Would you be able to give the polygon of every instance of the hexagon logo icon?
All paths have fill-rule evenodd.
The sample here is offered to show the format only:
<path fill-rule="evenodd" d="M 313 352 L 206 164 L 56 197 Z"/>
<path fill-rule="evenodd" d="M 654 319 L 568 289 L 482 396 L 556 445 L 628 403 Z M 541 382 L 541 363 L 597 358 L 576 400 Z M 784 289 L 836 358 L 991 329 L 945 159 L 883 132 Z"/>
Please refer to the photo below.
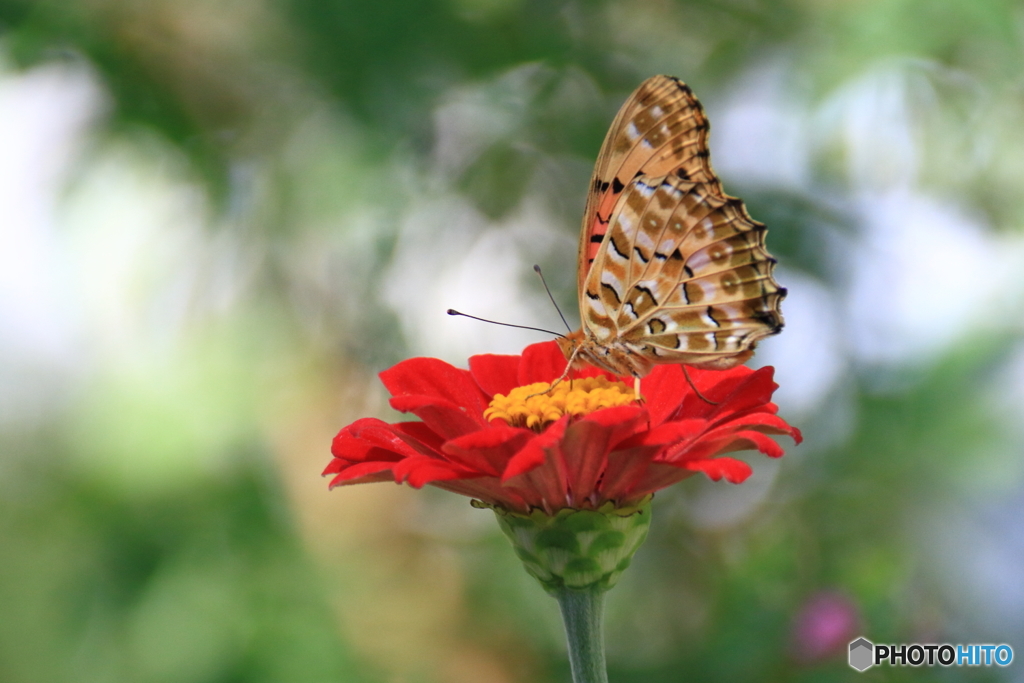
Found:
<path fill-rule="evenodd" d="M 873 651 L 874 647 L 872 643 L 864 638 L 860 637 L 849 644 L 849 657 L 848 661 L 850 666 L 860 672 L 864 671 L 873 665 Z"/>

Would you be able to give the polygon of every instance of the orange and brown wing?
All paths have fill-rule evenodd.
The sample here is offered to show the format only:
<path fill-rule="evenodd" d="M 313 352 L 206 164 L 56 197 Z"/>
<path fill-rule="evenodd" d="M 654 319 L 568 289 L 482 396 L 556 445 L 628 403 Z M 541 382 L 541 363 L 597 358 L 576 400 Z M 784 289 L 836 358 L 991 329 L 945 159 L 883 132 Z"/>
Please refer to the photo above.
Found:
<path fill-rule="evenodd" d="M 707 147 L 708 123 L 702 107 L 688 86 L 677 78 L 662 75 L 647 79 L 624 103 L 613 122 L 602 145 L 592 178 L 582 224 L 578 261 L 578 291 L 582 301 L 584 283 L 605 235 L 614 208 L 625 187 L 639 176 L 659 177 L 670 176 L 693 182 L 707 184 L 707 192 L 721 194 L 721 188 L 711 166 Z"/>
<path fill-rule="evenodd" d="M 642 174 L 625 186 L 613 208 L 607 228 L 581 292 L 581 313 L 584 327 L 599 345 L 623 344 L 653 363 L 683 363 L 707 367 L 729 367 L 745 360 L 758 340 L 779 331 L 783 324 L 779 303 L 786 293 L 772 277 L 775 261 L 764 247 L 765 226 L 751 219 L 741 200 L 723 195 L 717 183 L 693 182 L 674 175 L 652 178 Z"/>

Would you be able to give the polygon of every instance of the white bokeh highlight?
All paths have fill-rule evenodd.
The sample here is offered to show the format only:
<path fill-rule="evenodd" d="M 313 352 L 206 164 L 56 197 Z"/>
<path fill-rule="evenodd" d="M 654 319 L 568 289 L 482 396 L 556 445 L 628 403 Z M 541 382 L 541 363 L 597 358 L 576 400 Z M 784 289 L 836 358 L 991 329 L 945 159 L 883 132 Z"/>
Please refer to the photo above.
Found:
<path fill-rule="evenodd" d="M 0 64 L 0 242 L 0 423 L 34 418 L 61 392 L 62 376 L 75 372 L 80 360 L 80 328 L 86 322 L 68 295 L 76 286 L 59 228 L 58 210 L 64 189 L 87 142 L 88 128 L 104 110 L 105 100 L 91 73 L 80 65 L 56 64 L 18 73 Z"/>
<path fill-rule="evenodd" d="M 544 333 L 486 324 L 463 317 L 447 316 L 447 309 L 452 308 L 471 315 L 507 323 L 542 327 L 554 318 L 548 301 L 524 286 L 526 277 L 536 277 L 527 258 L 526 241 L 532 236 L 531 252 L 539 241 L 557 241 L 557 228 L 538 205 L 527 203 L 500 224 L 491 224 L 458 195 L 450 194 L 435 200 L 416 203 L 405 217 L 395 253 L 386 278 L 385 299 L 398 316 L 410 347 L 419 355 L 434 356 L 463 367 L 469 355 L 484 353 L 518 354 L 528 344 L 552 338 Z"/>
<path fill-rule="evenodd" d="M 880 193 L 868 193 L 858 198 L 862 233 L 851 255 L 852 275 L 847 295 L 849 350 L 859 361 L 871 364 L 925 363 L 957 343 L 1012 329 L 1022 308 L 1024 260 L 1024 240 L 1017 236 L 996 234 L 988 225 L 951 200 L 940 200 L 906 189 Z"/>

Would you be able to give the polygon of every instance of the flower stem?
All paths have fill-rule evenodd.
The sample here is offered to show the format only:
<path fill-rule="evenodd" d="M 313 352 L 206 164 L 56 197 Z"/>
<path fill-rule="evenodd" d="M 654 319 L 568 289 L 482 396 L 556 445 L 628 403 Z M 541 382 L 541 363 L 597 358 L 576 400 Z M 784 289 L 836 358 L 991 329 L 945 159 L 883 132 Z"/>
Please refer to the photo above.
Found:
<path fill-rule="evenodd" d="M 584 589 L 573 589 L 562 586 L 554 591 L 555 596 L 559 603 L 565 628 L 571 667 L 573 683 L 608 683 L 605 659 L 602 624 L 604 591 L 595 585 Z"/>

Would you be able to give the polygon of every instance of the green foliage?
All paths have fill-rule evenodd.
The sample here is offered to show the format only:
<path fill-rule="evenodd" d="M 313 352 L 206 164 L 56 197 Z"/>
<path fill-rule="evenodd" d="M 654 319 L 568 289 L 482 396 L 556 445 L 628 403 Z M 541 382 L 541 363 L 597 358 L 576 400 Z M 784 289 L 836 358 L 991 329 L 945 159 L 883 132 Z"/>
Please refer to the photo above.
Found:
<path fill-rule="evenodd" d="M 33 484 L 40 488 L 29 500 L 4 499 L 0 543 L 4 547 L 0 571 L 0 600 L 5 612 L 0 628 L 0 669 L 11 683 L 44 679 L 52 681 L 372 681 L 339 642 L 334 620 L 323 602 L 318 576 L 295 540 L 282 495 L 258 451 L 248 450 L 237 455 L 247 463 L 223 475 L 144 500 L 118 498 L 98 483 L 84 482 L 66 474 L 21 473 L 23 487 Z"/>

